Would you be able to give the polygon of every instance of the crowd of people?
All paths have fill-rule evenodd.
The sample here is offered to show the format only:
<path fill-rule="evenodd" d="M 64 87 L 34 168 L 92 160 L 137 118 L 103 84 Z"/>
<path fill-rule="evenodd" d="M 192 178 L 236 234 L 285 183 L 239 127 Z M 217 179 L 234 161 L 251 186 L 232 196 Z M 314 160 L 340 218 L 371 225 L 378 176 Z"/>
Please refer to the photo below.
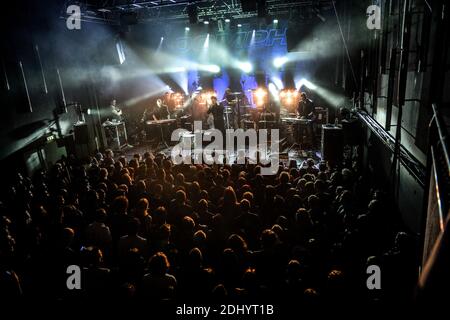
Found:
<path fill-rule="evenodd" d="M 267 303 L 284 306 L 284 312 L 310 306 L 367 303 L 376 305 L 385 302 L 412 299 L 417 277 L 417 257 L 414 237 L 402 231 L 385 193 L 375 188 L 370 178 L 362 174 L 358 168 L 328 168 L 326 163 L 309 159 L 301 164 L 294 160 L 280 165 L 278 175 L 261 176 L 259 164 L 210 165 L 175 165 L 163 154 L 136 154 L 130 159 L 115 157 L 111 150 L 93 156 L 88 164 L 71 157 L 62 159 L 47 172 L 43 171 L 29 178 L 17 173 L 16 179 L 3 191 L 0 207 L 0 295 L 12 299 L 80 300 L 100 299 L 154 303 Z M 366 283 L 368 265 L 378 265 L 382 272 L 382 290 L 369 290 Z M 68 264 L 82 267 L 81 290 L 69 290 L 66 285 Z"/>

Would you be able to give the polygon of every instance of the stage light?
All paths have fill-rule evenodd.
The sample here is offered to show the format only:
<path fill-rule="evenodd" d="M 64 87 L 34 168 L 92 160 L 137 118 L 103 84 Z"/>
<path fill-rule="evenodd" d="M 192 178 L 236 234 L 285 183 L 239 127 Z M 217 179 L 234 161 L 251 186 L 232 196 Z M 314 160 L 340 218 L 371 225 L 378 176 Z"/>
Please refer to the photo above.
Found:
<path fill-rule="evenodd" d="M 190 31 L 190 28 L 189 27 L 185 27 L 185 31 Z"/>
<path fill-rule="evenodd" d="M 219 66 L 215 65 L 205 65 L 200 69 L 204 69 L 202 70 L 207 71 L 213 73 L 219 73 L 221 69 L 220 68 Z"/>
<path fill-rule="evenodd" d="M 157 50 L 158 51 L 160 51 L 161 50 L 164 38 L 165 37 L 161 37 L 160 40 Z"/>
<path fill-rule="evenodd" d="M 208 33 L 205 39 L 205 41 L 203 45 L 203 48 L 208 48 L 209 46 L 209 42 L 210 34 Z"/>
<path fill-rule="evenodd" d="M 314 96 L 320 97 L 327 103 L 332 106 L 337 107 L 344 105 L 349 103 L 347 98 L 343 95 L 332 91 L 325 87 L 319 86 L 304 78 L 296 81 L 298 90 L 303 91 L 307 91 L 305 92 L 309 95 L 312 91 Z"/>
<path fill-rule="evenodd" d="M 185 95 L 181 93 L 177 92 L 178 93 L 173 93 L 170 98 L 173 100 L 173 104 L 175 107 L 176 108 L 180 108 L 184 105 L 184 101 Z"/>
<path fill-rule="evenodd" d="M 168 69 L 167 73 L 174 73 L 181 72 L 185 72 L 188 70 L 184 67 L 174 67 L 170 69 Z"/>
<path fill-rule="evenodd" d="M 205 25 L 209 25 L 209 21 L 207 20 L 205 20 L 204 23 Z"/>
<path fill-rule="evenodd" d="M 253 95 L 254 103 L 257 105 L 255 106 L 261 107 L 265 104 L 267 103 L 267 90 L 263 88 L 257 88 L 257 89 L 253 91 Z"/>
<path fill-rule="evenodd" d="M 278 19 L 274 19 L 273 22 L 273 24 L 277 24 L 279 22 Z"/>
<path fill-rule="evenodd" d="M 250 44 L 250 47 L 254 46 L 255 40 L 256 31 L 257 30 L 253 29 L 251 38 L 250 42 L 249 46 Z"/>
<path fill-rule="evenodd" d="M 276 86 L 277 90 L 281 90 L 285 87 L 284 86 L 283 82 L 280 77 L 276 76 L 272 76 L 271 79 L 272 83 Z"/>
<path fill-rule="evenodd" d="M 297 88 L 300 89 L 302 85 L 304 85 L 309 89 L 314 90 L 318 87 L 316 85 L 312 83 L 308 80 L 304 78 L 303 77 L 300 81 L 300 86 Z"/>
<path fill-rule="evenodd" d="M 277 88 L 275 84 L 271 82 L 272 83 L 269 83 L 268 87 L 269 91 L 274 99 L 274 100 L 278 101 L 279 99 L 278 89 Z"/>
<path fill-rule="evenodd" d="M 258 88 L 255 92 L 255 96 L 259 99 L 263 99 L 267 93 L 264 89 L 260 88 Z"/>
<path fill-rule="evenodd" d="M 145 94 L 135 97 L 132 98 L 123 102 L 122 105 L 128 107 L 133 106 L 140 102 L 152 97 L 160 96 L 166 92 L 168 92 L 167 88 L 161 81 L 161 85 L 156 88 L 155 90 L 146 92 Z"/>
<path fill-rule="evenodd" d="M 215 73 L 219 73 L 221 69 L 220 68 L 220 67 L 216 65 L 214 65 L 210 66 L 210 68 L 211 72 Z"/>
<path fill-rule="evenodd" d="M 297 90 L 293 89 L 285 89 L 280 91 L 279 96 L 280 101 L 281 105 L 291 112 L 295 112 L 295 109 L 299 101 L 299 94 Z"/>
<path fill-rule="evenodd" d="M 237 24 L 237 27 L 240 28 L 242 27 L 242 24 Z"/>
<path fill-rule="evenodd" d="M 239 62 L 238 65 L 239 68 L 246 73 L 248 73 L 252 71 L 253 69 L 253 67 L 251 63 L 249 62 Z"/>
<path fill-rule="evenodd" d="M 270 82 L 272 83 L 268 83 L 270 84 L 268 85 L 269 91 L 277 92 L 278 91 L 274 83 Z"/>
<path fill-rule="evenodd" d="M 224 20 L 226 23 L 230 23 L 231 20 L 227 18 Z"/>
<path fill-rule="evenodd" d="M 280 68 L 282 66 L 287 62 L 288 62 L 288 61 L 287 57 L 278 57 L 273 60 L 273 64 L 276 68 Z"/>

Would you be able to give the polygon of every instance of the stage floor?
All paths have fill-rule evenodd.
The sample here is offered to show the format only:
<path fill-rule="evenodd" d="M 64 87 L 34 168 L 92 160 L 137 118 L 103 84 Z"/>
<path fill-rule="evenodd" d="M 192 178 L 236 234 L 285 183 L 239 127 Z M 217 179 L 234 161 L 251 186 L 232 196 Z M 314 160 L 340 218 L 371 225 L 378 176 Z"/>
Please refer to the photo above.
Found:
<path fill-rule="evenodd" d="M 298 167 L 305 160 L 309 158 L 313 159 L 317 162 L 321 160 L 321 153 L 318 148 L 312 149 L 303 149 L 298 146 L 287 145 L 280 147 L 279 157 L 280 161 L 287 165 L 291 160 L 296 160 Z M 141 144 L 127 147 L 119 151 L 115 151 L 115 154 L 125 156 L 128 160 L 132 158 L 134 154 L 139 154 L 142 156 L 145 152 L 149 152 L 155 154 L 162 153 L 167 156 L 171 155 L 172 146 L 162 148 L 158 147 L 151 143 L 143 143 Z M 233 156 L 232 154 L 232 159 L 236 157 L 236 154 L 240 151 L 236 150 Z M 249 154 L 246 152 L 246 156 Z"/>

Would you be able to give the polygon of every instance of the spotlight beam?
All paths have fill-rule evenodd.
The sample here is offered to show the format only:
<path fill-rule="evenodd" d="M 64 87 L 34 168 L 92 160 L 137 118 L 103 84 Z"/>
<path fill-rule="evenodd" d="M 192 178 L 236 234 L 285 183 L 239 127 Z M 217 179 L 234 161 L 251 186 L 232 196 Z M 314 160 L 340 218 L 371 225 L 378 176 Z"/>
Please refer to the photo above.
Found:
<path fill-rule="evenodd" d="M 164 85 L 156 90 L 149 92 L 137 97 L 132 98 L 128 100 L 123 103 L 123 106 L 128 107 L 129 107 L 143 100 L 150 98 L 150 97 L 159 95 L 165 92 L 167 88 L 168 87 Z"/>

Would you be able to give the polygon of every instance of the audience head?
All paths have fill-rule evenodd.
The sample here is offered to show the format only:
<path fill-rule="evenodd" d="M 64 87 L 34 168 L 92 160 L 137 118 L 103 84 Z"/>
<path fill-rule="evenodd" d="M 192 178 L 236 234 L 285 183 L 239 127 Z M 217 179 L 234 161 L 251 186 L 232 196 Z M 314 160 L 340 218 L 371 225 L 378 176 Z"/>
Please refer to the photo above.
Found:
<path fill-rule="evenodd" d="M 168 271 L 170 266 L 167 256 L 162 252 L 158 252 L 149 258 L 149 270 L 151 275 L 156 277 L 160 277 L 165 275 Z"/>
<path fill-rule="evenodd" d="M 128 209 L 128 199 L 127 197 L 122 195 L 115 198 L 112 205 L 113 212 L 117 214 L 126 214 Z"/>
<path fill-rule="evenodd" d="M 236 205 L 237 201 L 237 198 L 234 189 L 230 186 L 224 190 L 223 202 L 225 206 L 234 205 Z"/>

